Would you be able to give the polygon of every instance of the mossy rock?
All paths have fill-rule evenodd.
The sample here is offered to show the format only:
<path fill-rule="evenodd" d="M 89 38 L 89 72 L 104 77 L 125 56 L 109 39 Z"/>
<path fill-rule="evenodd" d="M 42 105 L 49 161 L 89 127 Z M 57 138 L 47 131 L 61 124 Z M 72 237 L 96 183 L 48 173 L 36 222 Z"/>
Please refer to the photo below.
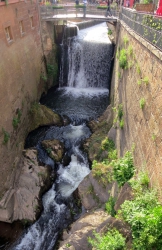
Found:
<path fill-rule="evenodd" d="M 59 126 L 63 126 L 63 120 L 60 115 L 57 114 L 52 111 L 52 110 L 45 106 L 38 103 L 34 103 L 36 104 L 33 104 L 30 110 L 30 131 L 31 131 L 41 126 L 54 125 Z"/>
<path fill-rule="evenodd" d="M 46 140 L 42 141 L 41 145 L 42 143 L 42 145 L 46 150 L 48 154 L 51 158 L 57 162 L 60 162 L 62 160 L 64 152 L 64 147 L 63 143 L 58 140 L 54 139 L 55 140 Z"/>
<path fill-rule="evenodd" d="M 110 104 L 108 107 L 101 117 L 99 118 L 97 122 L 95 121 L 90 121 L 88 125 L 93 133 L 90 138 L 88 138 L 84 144 L 84 149 L 88 154 L 89 158 L 91 161 L 96 160 L 102 161 L 105 157 L 105 153 L 101 149 L 101 142 L 104 140 L 113 124 L 113 116 L 112 107 Z"/>

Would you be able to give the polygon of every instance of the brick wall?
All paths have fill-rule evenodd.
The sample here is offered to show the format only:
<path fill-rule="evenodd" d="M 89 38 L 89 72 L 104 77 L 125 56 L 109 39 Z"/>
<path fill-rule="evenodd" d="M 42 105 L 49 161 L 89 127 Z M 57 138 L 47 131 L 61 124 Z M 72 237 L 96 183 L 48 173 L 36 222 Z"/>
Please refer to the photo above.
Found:
<path fill-rule="evenodd" d="M 23 1 L 9 0 L 7 7 L 4 2 L 0 2 L 0 199 L 5 191 L 12 187 L 14 184 L 14 171 L 16 174 L 16 167 L 18 163 L 20 155 L 24 146 L 24 140 L 28 132 L 28 111 L 29 113 L 31 103 L 39 99 L 44 89 L 45 84 L 40 78 L 42 69 L 44 69 L 44 64 L 42 60 L 43 56 L 41 41 L 40 36 L 40 31 L 38 11 L 36 1 Z M 18 117 L 19 110 L 21 113 L 21 117 L 17 127 L 14 128 L 13 123 L 13 119 Z M 6 28 L 9 27 L 10 31 L 11 39 L 7 41 L 6 32 Z M 4 144 L 4 133 L 8 133 L 10 136 L 8 142 Z M 23 33 L 20 32 L 20 22 L 22 22 L 23 28 Z"/>
<path fill-rule="evenodd" d="M 122 103 L 124 112 L 124 127 L 122 130 L 118 125 L 117 132 L 117 145 L 120 155 L 123 155 L 126 150 L 131 150 L 132 145 L 135 145 L 134 158 L 137 169 L 144 169 L 148 171 L 152 185 L 158 187 L 160 192 L 162 184 L 162 69 L 161 65 L 162 59 L 162 52 L 158 51 L 155 47 L 148 43 L 132 31 L 122 22 L 118 38 L 117 49 L 125 48 L 128 52 L 128 48 L 132 47 L 133 55 L 128 55 L 128 69 L 121 69 L 119 66 L 119 59 L 116 57 L 114 68 L 112 90 L 114 97 L 114 106 L 118 107 L 119 104 Z M 140 101 L 143 97 L 146 100 L 143 109 L 140 108 Z M 124 43 L 125 36 L 129 40 L 125 45 Z M 145 83 L 144 79 L 149 79 Z M 138 84 L 140 80 L 141 84 Z"/>

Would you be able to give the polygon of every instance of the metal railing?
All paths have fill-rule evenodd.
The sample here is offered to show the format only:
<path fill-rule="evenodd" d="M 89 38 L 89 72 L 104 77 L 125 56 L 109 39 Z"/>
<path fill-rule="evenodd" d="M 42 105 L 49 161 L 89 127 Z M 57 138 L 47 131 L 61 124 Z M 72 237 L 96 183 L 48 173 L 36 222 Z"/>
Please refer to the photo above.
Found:
<path fill-rule="evenodd" d="M 64 5 L 62 8 L 56 7 L 55 6 L 57 5 L 43 6 L 45 5 L 41 6 L 40 7 L 40 13 L 41 17 L 46 18 L 59 18 L 59 15 L 61 19 L 61 16 L 66 16 L 66 18 L 70 17 L 70 15 L 74 15 L 74 17 L 83 17 L 84 15 L 84 8 L 77 8 L 74 6 L 68 6 Z M 86 8 L 86 12 L 87 18 L 90 14 L 92 19 L 97 17 L 100 18 L 104 18 L 106 13 L 106 9 L 98 9 L 97 6 L 93 5 L 88 5 Z M 119 14 L 119 13 L 116 9 L 112 9 L 111 11 L 113 16 L 118 18 Z"/>
<path fill-rule="evenodd" d="M 123 21 L 124 23 L 141 36 L 155 46 L 160 50 L 162 50 L 162 20 L 157 18 L 156 16 L 142 13 L 139 13 L 135 11 L 132 11 L 126 8 L 122 8 L 122 11 L 120 12 L 119 19 Z"/>

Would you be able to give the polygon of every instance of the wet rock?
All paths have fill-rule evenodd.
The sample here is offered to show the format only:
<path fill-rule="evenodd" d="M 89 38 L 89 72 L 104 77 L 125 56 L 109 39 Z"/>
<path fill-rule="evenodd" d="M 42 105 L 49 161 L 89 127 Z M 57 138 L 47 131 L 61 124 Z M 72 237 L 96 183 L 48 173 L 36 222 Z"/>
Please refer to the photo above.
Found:
<path fill-rule="evenodd" d="M 58 140 L 54 139 L 55 140 L 45 140 L 41 142 L 42 145 L 46 150 L 49 156 L 57 162 L 60 162 L 63 157 L 64 151 L 64 147 L 63 143 Z"/>
<path fill-rule="evenodd" d="M 31 123 L 29 125 L 30 129 L 28 130 L 31 131 L 41 126 L 52 125 L 63 126 L 64 124 L 63 120 L 60 115 L 57 114 L 52 111 L 52 110 L 45 106 L 37 103 L 38 104 L 33 104 L 33 106 L 31 108 L 30 112 L 31 120 L 30 118 Z"/>
<path fill-rule="evenodd" d="M 48 167 L 39 166 L 37 159 L 37 151 L 28 149 L 23 151 L 23 155 L 20 162 L 21 168 L 20 172 L 17 172 L 17 175 L 15 179 L 14 186 L 12 189 L 7 191 L 0 203 L 0 220 L 8 222 L 12 222 L 18 220 L 23 220 L 23 219 L 32 221 L 35 220 L 37 215 L 40 211 L 40 198 L 41 194 L 47 190 L 51 186 L 50 176 L 50 172 Z"/>
<path fill-rule="evenodd" d="M 64 126 L 66 126 L 70 124 L 71 122 L 70 118 L 68 116 L 64 115 L 62 116 L 63 118 L 63 122 Z"/>
<path fill-rule="evenodd" d="M 67 154 L 66 154 L 63 156 L 62 163 L 64 166 L 68 166 L 69 165 L 71 161 L 71 157 Z"/>

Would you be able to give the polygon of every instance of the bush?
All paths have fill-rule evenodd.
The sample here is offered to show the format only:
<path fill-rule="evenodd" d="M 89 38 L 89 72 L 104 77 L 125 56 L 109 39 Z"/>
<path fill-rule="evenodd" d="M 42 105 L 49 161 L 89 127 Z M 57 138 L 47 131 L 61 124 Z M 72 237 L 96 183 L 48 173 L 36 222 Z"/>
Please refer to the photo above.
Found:
<path fill-rule="evenodd" d="M 109 215 L 110 214 L 113 218 L 116 214 L 116 212 L 114 208 L 115 204 L 115 198 L 111 196 L 110 195 L 108 202 L 106 202 L 105 207 L 105 209 Z"/>
<path fill-rule="evenodd" d="M 125 49 L 121 49 L 120 51 L 119 60 L 119 66 L 123 69 L 127 69 L 128 65 L 127 57 L 127 53 Z"/>
<path fill-rule="evenodd" d="M 95 232 L 93 233 L 95 238 L 94 239 L 90 237 L 88 238 L 88 242 L 95 248 L 93 249 L 102 250 L 124 250 L 125 248 L 125 240 L 123 236 L 115 229 L 108 231 L 105 235 L 101 236 L 97 233 Z"/>
<path fill-rule="evenodd" d="M 3 128 L 2 127 L 3 137 L 4 135 L 3 142 L 4 145 L 8 143 L 6 142 L 8 142 L 10 138 L 10 134 Z"/>
<path fill-rule="evenodd" d="M 135 170 L 133 161 L 133 157 L 131 152 L 127 151 L 124 157 L 117 160 L 113 160 L 111 163 L 111 164 L 113 168 L 113 174 L 114 178 L 117 182 L 119 186 L 120 187 L 124 185 L 133 175 Z"/>
<path fill-rule="evenodd" d="M 63 6 L 52 6 L 53 9 L 63 9 Z"/>
<path fill-rule="evenodd" d="M 112 170 L 111 166 L 110 166 L 108 161 L 103 161 L 102 163 L 98 162 L 95 159 L 92 164 L 92 174 L 98 181 L 100 183 L 105 187 L 110 183 L 113 181 L 112 174 Z"/>
<path fill-rule="evenodd" d="M 162 248 L 162 207 L 159 203 L 157 199 L 157 196 L 155 191 L 148 190 L 146 191 L 144 192 L 136 195 L 135 199 L 130 201 L 126 200 L 121 206 L 121 214 L 123 218 L 126 222 L 128 222 L 131 227 L 132 234 L 133 240 L 133 249 L 138 250 L 153 250 L 151 249 L 161 250 Z"/>

